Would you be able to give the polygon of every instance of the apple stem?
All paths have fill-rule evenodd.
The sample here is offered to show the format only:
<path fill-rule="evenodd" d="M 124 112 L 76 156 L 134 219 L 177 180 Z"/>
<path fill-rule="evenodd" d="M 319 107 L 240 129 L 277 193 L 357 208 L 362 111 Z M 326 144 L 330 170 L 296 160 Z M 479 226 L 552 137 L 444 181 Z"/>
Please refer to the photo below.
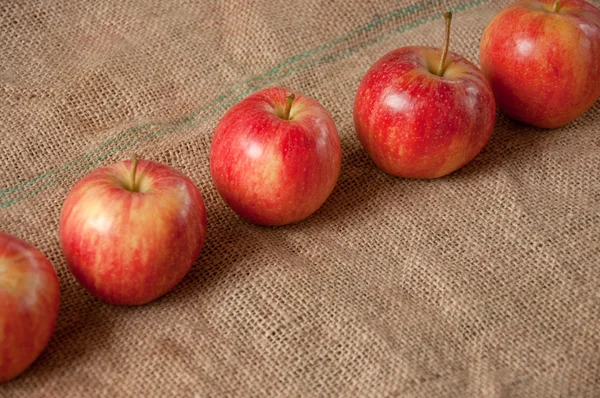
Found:
<path fill-rule="evenodd" d="M 132 184 L 131 188 L 132 192 L 137 192 L 136 179 L 136 173 L 139 160 L 137 154 L 134 154 L 132 158 L 132 167 L 131 184 Z"/>
<path fill-rule="evenodd" d="M 558 12 L 560 5 L 560 0 L 556 0 L 553 7 L 552 11 L 554 12 Z"/>
<path fill-rule="evenodd" d="M 284 111 L 283 118 L 285 120 L 289 120 L 292 104 L 295 98 L 295 94 L 291 93 L 286 96 L 286 106 Z"/>
<path fill-rule="evenodd" d="M 452 17 L 452 13 L 447 11 L 444 15 L 445 21 L 446 23 L 445 42 L 441 59 L 437 74 L 439 76 L 443 76 L 444 70 L 445 65 L 449 49 L 450 34 L 450 30 Z"/>

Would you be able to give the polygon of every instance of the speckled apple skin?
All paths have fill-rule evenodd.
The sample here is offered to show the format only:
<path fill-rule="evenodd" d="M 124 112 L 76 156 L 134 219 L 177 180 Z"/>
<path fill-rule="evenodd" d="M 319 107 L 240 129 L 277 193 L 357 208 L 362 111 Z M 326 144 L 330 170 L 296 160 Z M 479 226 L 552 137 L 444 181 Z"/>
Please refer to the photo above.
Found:
<path fill-rule="evenodd" d="M 379 168 L 397 177 L 430 179 L 444 176 L 462 167 L 476 157 L 489 140 L 494 128 L 496 114 L 495 101 L 488 82 L 478 68 L 460 55 L 450 52 L 447 59 L 443 77 L 435 73 L 441 58 L 441 49 L 429 47 L 403 47 L 386 54 L 371 67 L 361 81 L 354 101 L 354 119 L 357 136 L 364 149 Z"/>
<path fill-rule="evenodd" d="M 299 93 L 287 89 L 274 87 L 265 89 L 253 94 L 236 104 L 226 113 L 217 126 L 211 146 L 210 167 L 212 177 L 219 194 L 233 211 L 248 221 L 260 225 L 279 226 L 304 220 L 320 208 L 333 191 L 341 171 L 341 146 L 335 123 L 327 110 L 316 101 Z M 282 118 L 287 94 L 294 94 L 289 121 Z"/>
<path fill-rule="evenodd" d="M 482 37 L 480 51 L 480 61 L 482 68 L 492 87 L 498 106 L 509 118 L 543 128 L 557 128 L 574 120 L 587 111 L 600 98 L 600 10 L 587 2 L 579 0 L 561 0 L 558 12 L 551 11 L 555 0 L 521 0 L 502 10 L 489 24 Z"/>
<path fill-rule="evenodd" d="M 75 185 L 66 198 L 60 217 L 60 241 L 69 268 L 79 283 L 93 295 L 106 302 L 119 305 L 142 305 L 154 300 L 170 291 L 184 278 L 201 252 L 207 230 L 207 219 L 205 207 L 200 191 L 188 177 L 167 165 L 147 160 L 140 160 L 137 169 L 138 192 L 131 192 L 128 187 L 133 165 L 131 161 L 124 161 L 94 170 Z"/>

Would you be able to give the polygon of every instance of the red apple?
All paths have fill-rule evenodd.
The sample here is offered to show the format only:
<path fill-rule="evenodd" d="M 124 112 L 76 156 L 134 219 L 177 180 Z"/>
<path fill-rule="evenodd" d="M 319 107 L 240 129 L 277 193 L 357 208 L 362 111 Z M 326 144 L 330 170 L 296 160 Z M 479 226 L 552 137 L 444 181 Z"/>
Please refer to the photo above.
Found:
<path fill-rule="evenodd" d="M 59 307 L 59 298 L 60 294 L 59 283 L 55 272 L 50 262 L 38 249 L 19 239 L 0 231 L 0 383 L 12 379 L 20 374 L 34 362 L 48 344 L 56 323 Z"/>
<path fill-rule="evenodd" d="M 76 278 L 88 291 L 105 302 L 124 305 L 138 305 L 150 302 L 168 292 L 181 281 L 199 255 L 206 235 L 206 211 L 200 191 L 189 178 L 172 168 L 159 163 L 136 159 L 120 162 L 94 171 L 77 183 L 67 196 L 60 218 L 60 241 L 69 267 Z"/>
<path fill-rule="evenodd" d="M 403 47 L 386 54 L 370 68 L 360 83 L 354 102 L 354 119 L 357 135 L 365 150 L 379 168 L 391 175 L 408 178 L 437 178 L 453 172 L 471 161 L 487 143 L 494 128 L 496 113 L 494 97 L 489 85 L 481 71 L 473 64 L 461 56 L 448 51 L 449 34 L 451 14 L 446 13 L 446 43 L 443 50 L 431 47 Z"/>
<path fill-rule="evenodd" d="M 562 126 L 576 119 L 589 109 L 600 96 L 600 10 L 583 0 L 523 0 L 510 5 L 499 13 L 486 28 L 481 41 L 480 60 L 483 71 L 490 82 L 499 107 L 508 117 L 532 125 L 545 128 L 554 128 Z"/>
<path fill-rule="evenodd" d="M 210 164 L 211 173 L 218 193 L 235 212 L 250 222 L 263 225 L 284 225 L 302 220 L 314 213 L 325 201 L 331 193 L 340 174 L 341 162 L 341 151 L 339 137 L 334 123 L 330 115 L 319 103 L 308 97 L 280 88 L 268 88 L 246 98 L 230 109 L 218 124 L 211 147 Z"/>

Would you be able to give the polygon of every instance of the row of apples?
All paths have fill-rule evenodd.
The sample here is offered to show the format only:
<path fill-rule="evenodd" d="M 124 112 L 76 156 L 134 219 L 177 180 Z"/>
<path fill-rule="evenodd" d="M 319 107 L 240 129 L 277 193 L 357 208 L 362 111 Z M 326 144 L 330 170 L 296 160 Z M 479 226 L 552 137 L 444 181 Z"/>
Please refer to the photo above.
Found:
<path fill-rule="evenodd" d="M 481 40 L 480 61 L 483 70 L 456 53 L 449 52 L 451 13 L 446 13 L 446 40 L 442 49 L 427 47 L 402 47 L 382 57 L 367 72 L 359 86 L 354 105 L 354 121 L 359 141 L 377 166 L 389 174 L 406 178 L 437 178 L 451 173 L 471 161 L 487 143 L 494 128 L 497 106 L 510 118 L 542 128 L 555 128 L 567 124 L 587 111 L 600 96 L 600 10 L 583 0 L 522 0 L 501 11 L 486 29 Z M 95 170 L 78 182 L 65 199 L 60 218 L 60 242 L 69 268 L 81 285 L 100 299 L 112 304 L 137 305 L 147 303 L 170 291 L 183 279 L 201 252 L 207 229 L 207 216 L 201 193 L 188 177 L 164 164 L 135 158 Z M 210 170 L 217 191 L 232 210 L 254 224 L 275 226 L 297 222 L 313 214 L 331 194 L 341 172 L 341 147 L 336 127 L 329 113 L 315 100 L 283 88 L 269 88 L 251 95 L 232 107 L 218 124 L 211 147 Z M 59 308 L 59 281 L 48 259 L 32 245 L 0 231 L 0 383 L 21 374 L 42 352 L 54 330 Z"/>

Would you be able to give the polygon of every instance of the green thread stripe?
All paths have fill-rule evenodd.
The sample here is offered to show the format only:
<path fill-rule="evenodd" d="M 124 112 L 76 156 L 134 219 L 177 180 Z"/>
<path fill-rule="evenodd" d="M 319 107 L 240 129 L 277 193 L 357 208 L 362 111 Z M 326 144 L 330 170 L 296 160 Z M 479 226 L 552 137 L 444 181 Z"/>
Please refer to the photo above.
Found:
<path fill-rule="evenodd" d="M 151 123 L 131 128 L 105 141 L 94 150 L 59 168 L 50 171 L 10 188 L 0 191 L 0 198 L 21 191 L 30 185 L 41 183 L 30 190 L 0 203 L 0 208 L 7 208 L 26 198 L 36 195 L 51 186 L 59 182 L 64 178 L 58 174 L 67 171 L 78 174 L 95 167 L 112 155 L 129 148 L 136 144 L 146 142 L 163 135 L 196 127 L 224 109 L 236 103 L 249 94 L 286 78 L 301 71 L 320 65 L 333 63 L 349 57 L 362 49 L 384 41 L 396 34 L 407 31 L 432 20 L 440 18 L 442 13 L 419 19 L 409 24 L 392 29 L 379 35 L 372 39 L 359 43 L 340 52 L 316 58 L 314 56 L 333 46 L 349 39 L 363 32 L 368 32 L 403 15 L 411 15 L 444 2 L 443 1 L 422 1 L 413 5 L 389 13 L 355 29 L 350 33 L 340 37 L 326 44 L 304 52 L 287 59 L 264 74 L 250 78 L 237 85 L 226 94 L 221 95 L 186 117 L 179 120 L 159 123 Z M 469 9 L 490 0 L 472 0 L 449 8 L 453 12 Z M 275 76 L 279 71 L 285 70 L 284 66 L 291 66 L 283 75 Z M 210 112 L 198 119 L 194 120 L 200 113 L 209 110 L 213 108 Z M 154 128 L 159 130 L 142 135 L 138 133 Z M 257 83 L 238 92 L 242 87 L 253 82 Z M 292 67 L 294 63 L 304 59 L 299 65 Z"/>
<path fill-rule="evenodd" d="M 350 33 L 337 38 L 330 42 L 323 45 L 293 56 L 274 67 L 262 75 L 252 77 L 247 80 L 240 83 L 227 93 L 219 96 L 212 101 L 183 119 L 164 123 L 149 123 L 145 125 L 132 128 L 108 140 L 102 144 L 95 150 L 72 161 L 59 168 L 42 174 L 32 179 L 19 184 L 10 188 L 3 189 L 0 193 L 0 198 L 7 196 L 9 194 L 22 190 L 28 186 L 41 181 L 49 177 L 53 176 L 58 172 L 62 172 L 71 170 L 73 165 L 79 163 L 86 163 L 89 157 L 102 150 L 113 143 L 141 130 L 151 127 L 162 126 L 168 124 L 184 124 L 192 122 L 199 112 L 200 113 L 210 107 L 217 104 L 236 92 L 244 85 L 267 78 L 274 75 L 285 67 L 305 58 L 322 52 L 338 44 L 348 40 L 361 33 L 368 32 L 376 27 L 381 26 L 403 15 L 410 15 L 437 5 L 441 4 L 443 0 L 430 1 L 421 1 L 410 6 L 390 12 L 383 17 L 376 18 L 367 24 L 355 29 Z"/>
<path fill-rule="evenodd" d="M 410 6 L 390 12 L 383 17 L 378 17 L 368 23 L 353 30 L 352 32 L 339 37 L 323 45 L 293 56 L 275 66 L 265 73 L 248 79 L 239 83 L 235 86 L 227 93 L 219 96 L 201 108 L 195 111 L 190 115 L 180 120 L 176 120 L 164 123 L 149 123 L 145 125 L 132 128 L 108 140 L 102 144 L 95 150 L 57 169 L 42 174 L 32 179 L 19 184 L 10 188 L 3 189 L 0 193 L 0 198 L 23 189 L 29 185 L 33 184 L 52 176 L 61 171 L 71 170 L 74 163 L 87 162 L 89 156 L 93 156 L 95 152 L 101 152 L 103 148 L 109 146 L 115 142 L 128 136 L 132 133 L 136 133 L 147 128 L 172 124 L 184 124 L 192 122 L 197 115 L 211 106 L 216 105 L 236 92 L 245 85 L 268 78 L 276 74 L 285 67 L 305 58 L 322 52 L 338 44 L 349 40 L 359 34 L 364 33 L 404 15 L 412 15 L 419 11 L 428 9 L 433 6 L 441 4 L 442 0 L 431 0 L 427 1 L 421 1 Z"/>

